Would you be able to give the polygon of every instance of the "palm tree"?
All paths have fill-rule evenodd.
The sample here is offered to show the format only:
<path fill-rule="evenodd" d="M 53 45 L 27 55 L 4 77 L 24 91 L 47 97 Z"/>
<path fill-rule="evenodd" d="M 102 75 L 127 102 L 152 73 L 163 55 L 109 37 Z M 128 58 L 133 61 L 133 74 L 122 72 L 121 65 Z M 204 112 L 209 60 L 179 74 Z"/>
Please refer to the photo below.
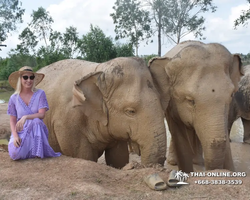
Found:
<path fill-rule="evenodd" d="M 179 180 L 180 182 L 181 180 L 181 176 L 182 178 L 183 174 L 182 170 L 178 171 L 175 173 L 175 178 Z"/>
<path fill-rule="evenodd" d="M 189 177 L 189 175 L 188 174 L 184 172 L 183 175 L 183 181 L 186 181 Z"/>

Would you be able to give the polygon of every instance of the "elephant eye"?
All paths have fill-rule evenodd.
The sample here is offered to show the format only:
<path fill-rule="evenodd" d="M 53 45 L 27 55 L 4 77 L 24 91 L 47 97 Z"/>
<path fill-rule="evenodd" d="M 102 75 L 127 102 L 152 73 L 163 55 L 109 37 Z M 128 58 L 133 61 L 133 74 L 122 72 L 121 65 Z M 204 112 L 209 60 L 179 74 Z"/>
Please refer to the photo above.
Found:
<path fill-rule="evenodd" d="M 134 116 L 136 113 L 135 109 L 131 108 L 127 108 L 126 107 L 125 112 L 128 116 Z"/>
<path fill-rule="evenodd" d="M 191 97 L 186 97 L 187 102 L 192 106 L 196 105 L 195 104 L 195 103 L 194 99 L 190 98 Z"/>

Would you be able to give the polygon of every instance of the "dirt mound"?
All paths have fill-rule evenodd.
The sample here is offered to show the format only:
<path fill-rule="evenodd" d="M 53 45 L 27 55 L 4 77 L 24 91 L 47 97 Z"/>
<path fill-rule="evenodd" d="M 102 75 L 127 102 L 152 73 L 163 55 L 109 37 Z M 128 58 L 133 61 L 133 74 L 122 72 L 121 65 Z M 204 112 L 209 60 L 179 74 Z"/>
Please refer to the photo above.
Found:
<path fill-rule="evenodd" d="M 157 172 L 166 183 L 170 171 L 165 168 L 141 168 L 129 170 L 121 170 L 115 169 L 106 165 L 89 161 L 63 156 L 57 158 L 37 159 L 32 159 L 20 161 L 12 161 L 6 152 L 0 152 L 0 158 L 1 162 L 0 167 L 0 199 L 64 199 L 117 199 L 121 200 L 148 199 L 152 200 L 165 199 L 219 199 L 234 199 L 239 197 L 242 199 L 250 199 L 250 194 L 249 192 L 250 182 L 248 178 L 241 178 L 243 185 L 200 185 L 194 182 L 202 178 L 192 177 L 188 178 L 189 185 L 182 186 L 179 188 L 169 188 L 163 191 L 156 191 L 152 190 L 144 183 L 143 178 L 147 175 Z M 219 179 L 206 177 L 206 180 Z M 229 178 L 222 178 L 225 180 L 231 179 Z"/>
<path fill-rule="evenodd" d="M 143 178 L 148 175 L 157 172 L 166 183 L 170 172 L 174 166 L 165 165 L 164 168 L 158 166 L 147 168 L 139 164 L 139 158 L 131 154 L 131 163 L 126 166 L 128 170 L 120 170 L 107 166 L 101 157 L 97 163 L 80 159 L 63 156 L 57 158 L 37 159 L 31 159 L 20 161 L 12 161 L 6 151 L 8 146 L 0 144 L 0 200 L 14 200 L 47 199 L 78 199 L 105 200 L 109 199 L 116 200 L 136 200 L 140 199 L 147 200 L 170 199 L 218 199 L 222 200 L 235 199 L 250 199 L 250 195 L 249 191 L 250 185 L 250 180 L 248 176 L 243 178 L 235 177 L 189 177 L 187 181 L 190 184 L 175 188 L 169 188 L 163 191 L 156 191 L 152 190 L 144 183 Z M 9 134 L 9 119 L 6 114 L 7 104 L 3 105 L 0 104 L 0 130 L 6 130 L 1 132 L 0 138 L 6 138 Z M 234 185 L 224 182 L 227 180 L 241 180 L 243 183 L 239 185 Z M 236 144 L 243 148 L 244 145 L 234 143 L 233 152 L 236 148 Z M 243 164 L 237 160 L 236 165 L 240 170 L 239 165 Z M 221 172 L 221 170 L 213 170 L 216 172 Z M 218 182 L 211 182 L 218 179 Z M 241 151 L 235 151 L 241 154 Z M 206 183 L 210 180 L 210 184 Z"/>

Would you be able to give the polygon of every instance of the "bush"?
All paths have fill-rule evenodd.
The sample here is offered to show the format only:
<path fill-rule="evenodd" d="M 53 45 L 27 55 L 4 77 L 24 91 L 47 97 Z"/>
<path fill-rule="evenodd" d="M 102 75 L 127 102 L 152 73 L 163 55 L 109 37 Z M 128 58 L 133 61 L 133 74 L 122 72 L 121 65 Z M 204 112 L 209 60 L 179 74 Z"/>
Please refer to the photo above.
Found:
<path fill-rule="evenodd" d="M 145 60 L 146 64 L 148 64 L 149 60 L 154 57 L 158 57 L 158 55 L 154 54 L 150 54 L 152 55 L 141 55 L 140 57 Z"/>

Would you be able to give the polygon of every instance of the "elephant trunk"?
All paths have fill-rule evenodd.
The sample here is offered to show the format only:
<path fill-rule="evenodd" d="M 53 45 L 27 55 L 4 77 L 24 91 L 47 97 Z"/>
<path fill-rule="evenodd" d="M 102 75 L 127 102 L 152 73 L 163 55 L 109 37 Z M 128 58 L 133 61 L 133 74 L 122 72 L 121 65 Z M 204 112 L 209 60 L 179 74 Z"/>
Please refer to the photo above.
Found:
<path fill-rule="evenodd" d="M 228 118 L 223 115 L 217 115 L 218 116 L 210 119 L 209 121 L 204 119 L 200 118 L 199 123 L 196 124 L 200 124 L 199 125 L 195 127 L 196 131 L 197 134 L 201 142 L 203 148 L 204 154 L 204 158 L 205 166 L 206 170 L 220 169 L 224 169 L 233 170 L 233 165 L 231 152 L 228 134 Z M 206 122 L 206 125 L 204 125 L 204 122 Z M 216 115 L 209 115 L 212 116 L 216 116 Z"/>
<path fill-rule="evenodd" d="M 205 164 L 206 170 L 221 169 L 223 169 L 225 159 L 226 147 L 226 137 L 221 137 L 219 138 L 211 138 L 207 141 L 203 141 L 202 144 L 203 147 L 204 145 L 204 152 Z"/>
<path fill-rule="evenodd" d="M 165 125 L 163 120 L 162 118 L 162 122 L 163 123 L 158 126 L 151 126 L 151 128 L 146 130 L 144 129 L 147 134 L 143 134 L 146 136 L 144 138 L 138 141 L 139 147 L 140 145 L 141 159 L 141 163 L 145 165 L 152 164 L 159 164 L 164 165 L 164 163 L 166 159 L 166 132 Z M 154 127 L 159 127 L 157 128 Z"/>

